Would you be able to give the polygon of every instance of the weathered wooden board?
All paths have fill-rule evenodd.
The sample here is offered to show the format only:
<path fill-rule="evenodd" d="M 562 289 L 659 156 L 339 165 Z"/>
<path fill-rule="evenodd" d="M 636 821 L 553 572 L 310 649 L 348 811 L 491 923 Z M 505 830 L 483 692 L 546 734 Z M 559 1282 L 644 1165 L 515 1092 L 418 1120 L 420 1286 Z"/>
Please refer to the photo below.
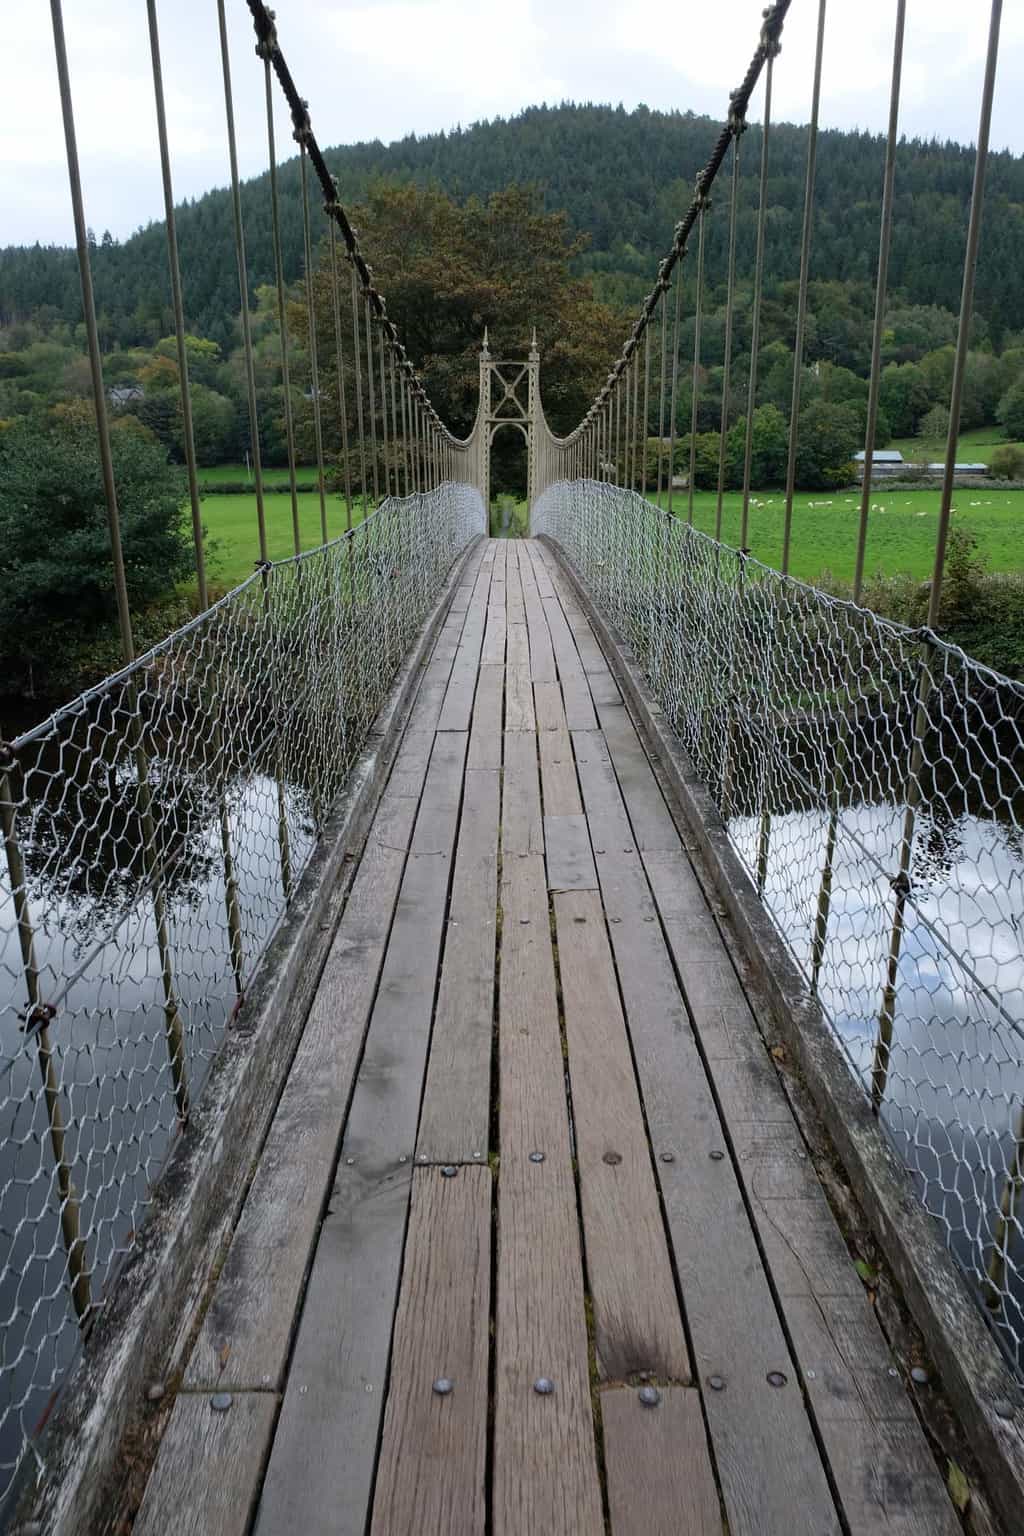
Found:
<path fill-rule="evenodd" d="M 499 1037 L 501 1158 L 498 1191 L 498 1247 L 496 1277 L 496 1355 L 492 1525 L 497 1536 L 519 1536 L 532 1531 L 572 1536 L 602 1530 L 602 1515 L 590 1397 L 581 1259 L 543 859 L 536 856 L 506 861 L 502 892 L 501 992 Z M 534 1384 L 545 1379 L 553 1384 L 552 1392 L 540 1394 Z"/>
<path fill-rule="evenodd" d="M 321 1228 L 260 1507 L 258 1531 L 265 1536 L 296 1526 L 311 1536 L 364 1536 L 371 1490 L 403 1242 L 416 1128 L 424 1075 L 466 747 L 465 733 L 439 733 L 431 761 L 359 1072 L 330 1204 Z"/>
<path fill-rule="evenodd" d="M 628 712 L 623 708 L 611 706 L 599 709 L 600 723 L 630 817 L 638 846 L 643 850 L 677 850 L 680 845 L 679 835 Z"/>
<path fill-rule="evenodd" d="M 536 737 L 532 732 L 506 730 L 504 741 L 503 803 L 502 808 L 502 850 L 506 857 L 544 852 Z"/>
<path fill-rule="evenodd" d="M 528 666 L 509 665 L 506 670 L 505 731 L 526 732 L 533 733 L 536 728 L 532 683 Z"/>
<path fill-rule="evenodd" d="M 502 583 L 500 602 L 495 600 L 496 582 L 491 589 L 491 600 L 488 606 L 486 627 L 481 650 L 480 660 L 482 665 L 503 665 L 505 658 L 506 630 L 506 610 L 504 596 L 504 587 Z"/>
<path fill-rule="evenodd" d="M 895 1394 L 910 1411 L 901 1387 L 893 1394 L 886 1349 L 846 1245 L 807 1158 L 804 1143 L 738 977 L 684 851 L 678 847 L 643 853 L 643 861 L 683 986 L 688 1008 L 735 1151 L 737 1168 L 801 1377 L 816 1385 L 808 1388 L 812 1418 L 818 1427 L 848 1527 L 859 1536 L 884 1528 L 908 1532 L 946 1531 L 953 1512 L 916 1419 L 891 1434 L 887 1425 Z M 646 827 L 649 842 L 662 841 L 657 827 L 663 801 L 630 721 L 611 711 L 616 731 L 609 744 L 634 828 Z M 888 1406 L 879 1426 L 867 1410 L 834 1424 L 837 1396 L 866 1409 L 871 1399 L 823 1368 L 821 1353 L 832 1309 L 839 1307 L 846 1321 L 846 1342 L 856 1345 L 848 1357 L 872 1360 L 876 1395 L 881 1386 Z M 827 1396 L 817 1384 L 821 1378 L 834 1384 Z"/>
<path fill-rule="evenodd" d="M 575 733 L 581 781 L 602 892 L 654 1150 L 698 1374 L 706 1385 L 705 1403 L 731 1536 L 804 1535 L 838 1532 L 839 1523 L 791 1359 L 727 1147 L 727 1139 L 697 1050 L 638 852 L 626 838 L 628 825 L 610 766 L 591 733 Z M 768 1378 L 785 1378 L 777 1387 Z"/>
<path fill-rule="evenodd" d="M 591 891 L 555 894 L 554 903 L 589 1285 L 593 1303 L 597 1370 L 604 1380 L 621 1380 L 642 1372 L 688 1384 L 692 1375 L 638 1091 L 599 894 Z"/>
<path fill-rule="evenodd" d="M 556 681 L 557 676 L 553 650 L 542 603 L 529 557 L 521 545 L 519 552 L 519 566 L 529 638 L 531 675 L 534 682 Z"/>
<path fill-rule="evenodd" d="M 390 789 L 378 810 L 248 1197 L 185 1374 L 189 1387 L 267 1388 L 281 1386 L 307 1268 L 317 1233 L 390 928 L 417 808 L 417 799 L 392 797 Z"/>
<path fill-rule="evenodd" d="M 545 816 L 543 825 L 549 889 L 553 891 L 566 890 L 597 890 L 597 879 L 586 818 L 582 814 L 561 816 Z"/>
<path fill-rule="evenodd" d="M 279 1400 L 275 1394 L 263 1392 L 230 1393 L 230 1405 L 224 1410 L 212 1408 L 212 1394 L 178 1393 L 142 1503 L 131 1529 L 142 1536 L 247 1536 L 270 1446 Z"/>
<path fill-rule="evenodd" d="M 487 1446 L 490 1279 L 491 1177 L 488 1167 L 462 1167 L 454 1177 L 444 1177 L 439 1169 L 415 1170 L 402 1280 L 393 1340 L 387 1402 L 377 1474 L 371 1531 L 379 1536 L 483 1536 L 486 1519 L 485 1481 Z M 448 1393 L 436 1393 L 433 1385 L 442 1379 L 452 1383 Z"/>
<path fill-rule="evenodd" d="M 417 1159 L 432 1162 L 457 1163 L 485 1158 L 488 1148 L 494 997 L 500 783 L 497 771 L 467 770 L 437 1006 L 417 1144 Z"/>
<path fill-rule="evenodd" d="M 546 599 L 554 595 L 550 574 L 541 554 L 541 548 L 535 539 L 523 541 L 526 552 L 530 559 L 531 565 L 541 598 Z"/>
<path fill-rule="evenodd" d="M 488 599 L 492 565 L 484 563 L 479 573 L 470 606 L 467 612 L 458 650 L 455 657 L 437 728 L 443 731 L 464 731 L 469 729 L 482 646 L 488 619 Z"/>
<path fill-rule="evenodd" d="M 534 684 L 535 707 L 539 747 L 544 808 L 547 814 L 557 816 L 580 814 L 582 810 L 571 744 L 566 725 L 560 685 L 556 682 Z"/>
<path fill-rule="evenodd" d="M 504 668 L 495 664 L 480 667 L 474 703 L 467 763 L 470 769 L 501 769 L 503 703 L 504 699 Z"/>
<path fill-rule="evenodd" d="M 661 1386 L 659 1403 L 653 1407 L 644 1406 L 633 1389 L 610 1389 L 601 1394 L 604 1450 L 612 1536 L 722 1536 L 723 1521 L 708 1450 L 699 1394 L 695 1389 L 676 1386 Z"/>

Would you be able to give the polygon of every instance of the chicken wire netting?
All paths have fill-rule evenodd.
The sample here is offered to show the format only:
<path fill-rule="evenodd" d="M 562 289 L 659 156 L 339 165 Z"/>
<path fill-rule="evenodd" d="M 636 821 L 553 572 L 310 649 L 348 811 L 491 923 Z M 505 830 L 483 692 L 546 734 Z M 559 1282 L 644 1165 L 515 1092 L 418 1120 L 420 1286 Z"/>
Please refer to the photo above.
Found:
<path fill-rule="evenodd" d="M 135 663 L 2 749 L 0 796 L 6 857 L 0 863 L 0 1027 L 2 1034 L 0 1213 L 0 1500 L 9 1489 L 27 1447 L 34 1448 L 89 1322 L 103 1306 L 146 1213 L 153 1187 L 267 944 L 280 920 L 403 660 L 457 556 L 486 525 L 478 491 L 448 482 L 428 493 L 388 500 L 348 534 L 308 555 L 270 565 Z"/>
<path fill-rule="evenodd" d="M 670 723 L 723 817 L 732 845 L 781 933 L 879 1117 L 1017 1370 L 1024 1368 L 1024 1239 L 1020 1210 L 1024 1121 L 1024 685 L 995 673 L 926 631 L 911 631 L 775 572 L 664 512 L 631 490 L 588 479 L 550 486 L 534 508 L 533 529 L 559 542 L 601 609 L 627 640 Z"/>

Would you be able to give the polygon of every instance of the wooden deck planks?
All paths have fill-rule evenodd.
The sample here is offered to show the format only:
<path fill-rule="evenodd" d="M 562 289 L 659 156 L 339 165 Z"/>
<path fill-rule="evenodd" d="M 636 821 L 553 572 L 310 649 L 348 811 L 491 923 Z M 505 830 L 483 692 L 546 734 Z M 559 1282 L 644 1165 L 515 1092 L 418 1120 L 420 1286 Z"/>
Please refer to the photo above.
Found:
<path fill-rule="evenodd" d="M 576 815 L 582 812 L 574 760 L 563 705 L 561 688 L 558 682 L 534 683 L 534 693 L 544 807 L 546 814 L 556 816 Z"/>
<path fill-rule="evenodd" d="M 643 1372 L 671 1381 L 690 1383 L 692 1375 L 642 1112 L 599 894 L 591 891 L 556 893 L 554 901 L 586 1253 L 593 1305 L 597 1370 L 603 1380 L 623 1380 Z"/>
<path fill-rule="evenodd" d="M 213 1408 L 213 1395 L 181 1392 L 176 1399 L 162 1443 L 161 1450 L 132 1529 L 139 1536 L 247 1536 L 270 1443 L 279 1400 L 273 1393 L 229 1393 L 226 1407 Z"/>
<path fill-rule="evenodd" d="M 557 566 L 539 544 L 491 540 L 473 556 L 437 638 L 256 1177 L 188 1369 L 136 1529 L 247 1532 L 262 1479 L 256 1536 L 413 1533 L 598 1532 L 604 1528 L 592 1392 L 597 1379 L 609 1528 L 614 1536 L 720 1532 L 724 1516 L 732 1536 L 954 1535 L 960 1526 L 819 1183 L 740 982 L 608 665 Z M 634 1388 L 648 1374 L 658 1382 L 659 1403 L 645 1408 Z M 209 1412 L 212 1387 L 234 1389 L 230 1413 Z M 498 1079 L 491 1075 L 499 931 Z M 492 1122 L 499 1127 L 496 1173 L 486 1163 Z M 451 1395 L 432 1392 L 438 1375 L 455 1380 Z M 821 1451 L 843 1510 L 840 1523 Z"/>
<path fill-rule="evenodd" d="M 492 1526 L 497 1536 L 517 1536 L 533 1531 L 573 1536 L 602 1529 L 602 1515 L 592 1419 L 581 1259 L 545 876 L 541 857 L 508 861 L 502 888 L 501 988 L 499 1034 L 500 1086 L 500 1156 L 496 1285 L 496 1357 Z M 537 1393 L 535 1383 L 544 1378 L 554 1384 L 550 1394 Z"/>
<path fill-rule="evenodd" d="M 619 1389 L 602 1392 L 601 1403 L 612 1536 L 722 1536 L 724 1525 L 708 1451 L 699 1393 L 694 1388 L 659 1387 L 659 1400 L 655 1406 L 644 1406 L 635 1391 Z"/>
<path fill-rule="evenodd" d="M 310 1536 L 356 1536 L 364 1532 L 373 1475 L 410 1187 L 411 1170 L 467 744 L 466 733 L 446 732 L 436 738 L 346 1130 L 333 1191 L 311 1271 L 259 1513 L 257 1531 L 268 1536 L 296 1524 Z"/>
<path fill-rule="evenodd" d="M 487 1443 L 491 1216 L 491 1173 L 487 1167 L 464 1167 L 448 1178 L 438 1169 L 415 1169 L 404 1268 L 395 1325 L 389 1386 L 374 1500 L 371 1536 L 484 1536 L 486 1516 L 485 1484 Z M 444 1394 L 433 1389 L 440 1380 L 451 1384 Z"/>
<path fill-rule="evenodd" d="M 840 1528 L 796 1375 L 727 1148 L 728 1143 L 696 1045 L 603 738 L 577 732 L 574 741 L 600 882 L 675 1258 L 731 1536 L 823 1536 Z M 784 1386 L 772 1386 L 769 1377 L 784 1377 Z"/>
<path fill-rule="evenodd" d="M 500 790 L 497 771 L 467 770 L 459 839 L 437 1005 L 417 1146 L 417 1161 L 456 1163 L 484 1159 L 488 1147 L 495 974 L 496 916 Z"/>
<path fill-rule="evenodd" d="M 890 1357 L 846 1245 L 809 1161 L 800 1131 L 701 888 L 676 836 L 674 847 L 667 833 L 668 810 L 634 726 L 625 711 L 600 711 L 605 735 L 705 1061 L 735 1149 L 737 1169 L 801 1376 L 815 1383 L 808 1391 L 811 1414 L 823 1442 L 848 1526 L 855 1536 L 883 1529 L 915 1536 L 953 1536 L 958 1524 L 911 1406 L 901 1386 L 889 1377 Z M 852 1371 L 823 1370 L 821 1354 L 843 1355 L 830 1330 L 839 1317 L 847 1341 L 857 1340 L 850 1358 L 860 1360 L 875 1390 L 862 1392 Z M 902 1421 L 896 1434 L 890 1421 L 897 1416 Z"/>

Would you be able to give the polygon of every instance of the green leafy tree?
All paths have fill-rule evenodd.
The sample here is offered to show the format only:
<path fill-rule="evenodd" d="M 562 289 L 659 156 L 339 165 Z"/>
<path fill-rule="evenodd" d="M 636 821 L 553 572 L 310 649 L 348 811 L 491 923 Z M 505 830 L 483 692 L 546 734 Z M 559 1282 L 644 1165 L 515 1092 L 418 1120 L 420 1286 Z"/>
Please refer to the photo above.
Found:
<path fill-rule="evenodd" d="M 1009 388 L 999 402 L 996 414 L 1008 437 L 1012 439 L 1024 439 L 1024 377 Z"/>
<path fill-rule="evenodd" d="M 989 466 L 991 474 L 995 477 L 1010 480 L 1024 480 L 1024 445 L 1017 443 L 999 445 L 992 453 Z"/>
<path fill-rule="evenodd" d="M 54 421 L 18 421 L 0 435 L 0 664 L 6 672 L 8 686 L 62 684 L 61 669 L 70 653 L 111 628 L 115 602 L 106 510 L 94 424 L 85 410 L 76 406 Z M 190 549 L 182 521 L 183 480 L 158 443 L 135 427 L 113 429 L 111 442 L 131 605 L 138 610 L 165 594 L 170 584 L 190 570 Z"/>
<path fill-rule="evenodd" d="M 918 435 L 927 440 L 937 441 L 947 438 L 949 430 L 949 411 L 947 407 L 940 405 L 935 405 L 928 410 L 918 423 Z"/>
<path fill-rule="evenodd" d="M 807 489 L 831 489 L 850 482 L 854 476 L 852 459 L 860 441 L 860 430 L 857 412 L 850 404 L 834 405 L 824 401 L 814 401 L 800 415 L 796 464 L 797 485 Z"/>

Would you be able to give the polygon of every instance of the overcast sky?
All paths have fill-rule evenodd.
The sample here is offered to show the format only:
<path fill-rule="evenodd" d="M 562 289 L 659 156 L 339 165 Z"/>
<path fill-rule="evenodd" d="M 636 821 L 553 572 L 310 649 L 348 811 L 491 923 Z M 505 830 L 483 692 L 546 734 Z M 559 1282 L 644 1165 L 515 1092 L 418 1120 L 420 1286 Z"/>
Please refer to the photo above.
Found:
<path fill-rule="evenodd" d="M 547 101 L 588 100 L 722 113 L 729 89 L 741 79 L 754 46 L 763 0 L 515 0 L 275 0 L 281 43 L 322 145 L 427 133 Z M 88 222 L 121 238 L 163 212 L 144 0 L 65 0 L 64 7 Z M 73 236 L 48 4 L 5 2 L 5 85 L 0 97 L 0 243 L 68 242 Z M 986 0 L 909 0 L 902 125 L 906 133 L 974 142 L 987 27 Z M 226 182 L 227 164 L 215 0 L 161 0 L 162 51 L 177 200 Z M 821 115 L 826 125 L 885 129 L 895 0 L 831 0 Z M 261 73 L 245 0 L 228 0 L 242 174 L 265 168 Z M 993 145 L 1024 153 L 1024 4 L 1009 0 L 1003 22 Z M 777 71 L 777 116 L 795 121 L 808 118 L 816 6 L 813 0 L 794 0 Z M 282 122 L 278 138 L 292 149 Z M 680 166 L 687 180 L 700 168 Z"/>

